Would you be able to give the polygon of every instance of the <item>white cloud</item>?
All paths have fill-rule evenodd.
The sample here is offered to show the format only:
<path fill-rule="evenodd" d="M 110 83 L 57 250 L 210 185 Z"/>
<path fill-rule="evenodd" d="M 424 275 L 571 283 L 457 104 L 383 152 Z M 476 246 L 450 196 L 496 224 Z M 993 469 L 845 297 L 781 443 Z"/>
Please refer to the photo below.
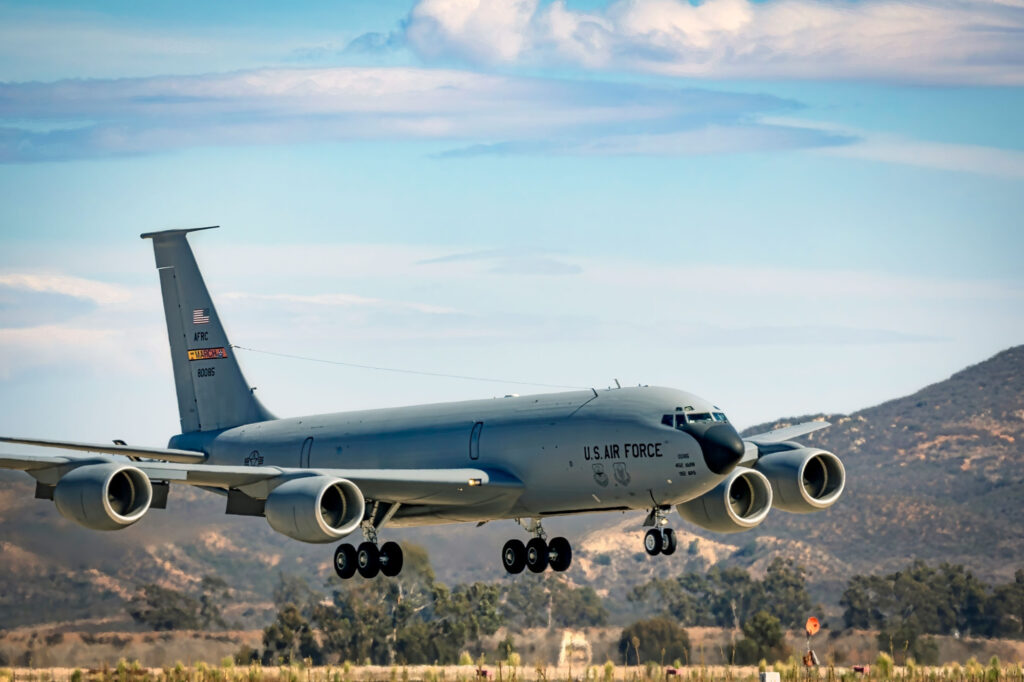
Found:
<path fill-rule="evenodd" d="M 254 300 L 302 304 L 306 305 L 336 307 L 365 307 L 412 311 L 425 314 L 436 315 L 451 314 L 459 312 L 452 308 L 426 304 L 387 300 L 343 293 L 305 295 L 291 294 L 256 294 L 237 292 L 227 292 L 220 297 L 226 300 Z"/>
<path fill-rule="evenodd" d="M 676 76 L 732 78 L 847 78 L 1006 85 L 1024 83 L 1024 54 L 1020 39 L 1024 24 L 1018 0 L 989 1 L 953 0 L 876 0 L 823 2 L 818 0 L 708 0 L 695 5 L 685 0 L 618 0 L 602 11 L 573 11 L 561 0 L 546 5 L 534 0 L 420 0 L 406 22 L 406 40 L 418 53 L 427 58 L 452 57 L 493 64 L 569 64 L 609 70 L 627 69 Z"/>
<path fill-rule="evenodd" d="M 125 303 L 132 299 L 134 292 L 125 287 L 98 281 L 65 275 L 21 273 L 0 274 L 0 285 L 19 290 L 43 293 L 55 293 L 92 301 L 99 304 Z"/>
<path fill-rule="evenodd" d="M 913 140 L 892 136 L 873 136 L 847 148 L 828 152 L 839 156 L 946 170 L 1020 179 L 1024 179 L 1024 151 L 1001 149 L 977 145 L 958 144 Z"/>
<path fill-rule="evenodd" d="M 848 138 L 851 144 L 818 150 L 822 154 L 943 170 L 1017 179 L 1024 179 L 1024 151 L 958 143 L 944 143 L 915 139 L 893 134 L 880 133 L 817 121 L 782 117 L 766 117 L 761 121 L 776 127 L 792 126 L 798 130 L 815 129 Z"/>
<path fill-rule="evenodd" d="M 373 139 L 424 140 L 473 145 L 474 153 L 555 152 L 578 154 L 669 153 L 677 154 L 731 152 L 841 144 L 849 141 L 819 130 L 802 131 L 748 123 L 754 117 L 791 111 L 797 104 L 772 96 L 594 81 L 574 81 L 490 75 L 439 69 L 345 67 L 325 69 L 276 69 L 197 76 L 61 81 L 53 83 L 0 83 L 0 162 L 24 162 L 157 152 L 198 146 L 329 142 Z"/>

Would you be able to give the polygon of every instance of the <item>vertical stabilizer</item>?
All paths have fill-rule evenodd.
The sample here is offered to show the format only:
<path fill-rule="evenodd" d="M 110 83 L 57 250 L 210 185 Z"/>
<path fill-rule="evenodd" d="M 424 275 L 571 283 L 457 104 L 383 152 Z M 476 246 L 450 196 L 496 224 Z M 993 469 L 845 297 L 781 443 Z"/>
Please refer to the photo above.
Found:
<path fill-rule="evenodd" d="M 182 432 L 211 431 L 274 418 L 258 400 L 243 376 L 186 237 L 187 233 L 211 228 L 195 228 L 146 233 L 140 237 L 152 239 L 161 286 L 179 408 Z"/>

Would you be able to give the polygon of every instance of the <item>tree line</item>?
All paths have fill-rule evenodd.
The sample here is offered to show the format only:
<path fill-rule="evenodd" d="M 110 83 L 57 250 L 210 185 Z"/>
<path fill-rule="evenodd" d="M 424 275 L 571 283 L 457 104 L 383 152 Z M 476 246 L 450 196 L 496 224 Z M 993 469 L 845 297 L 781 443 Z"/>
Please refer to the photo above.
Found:
<path fill-rule="evenodd" d="M 608 606 L 617 609 L 622 623 L 622 601 L 606 603 L 593 588 L 573 586 L 563 576 L 547 575 L 448 586 L 437 580 L 424 549 L 409 545 L 401 577 L 391 580 L 347 581 L 325 596 L 297 577 L 282 575 L 274 592 L 276 616 L 264 630 L 261 649 L 239 651 L 238 660 L 271 664 L 309 659 L 316 663 L 351 662 L 379 664 L 454 664 L 469 651 L 481 651 L 481 640 L 504 626 L 512 633 L 529 628 L 577 628 L 608 625 L 612 619 Z M 801 629 L 808 616 L 823 613 L 808 594 L 804 569 L 789 559 L 775 558 L 758 579 L 742 568 L 715 566 L 704 572 L 652 580 L 630 590 L 624 597 L 632 612 L 651 615 L 625 626 L 618 642 L 622 663 L 689 661 L 690 651 L 685 627 L 702 626 L 722 627 L 734 633 L 728 655 L 736 664 L 783 659 L 790 654 L 783 641 L 786 630 Z M 921 663 L 937 659 L 937 648 L 929 635 L 966 635 L 1018 638 L 1024 636 L 1024 570 L 1018 570 L 1012 582 L 987 585 L 962 566 L 943 563 L 934 568 L 920 561 L 892 574 L 854 575 L 840 599 L 844 627 L 877 630 L 880 649 L 898 658 L 912 656 Z M 219 578 L 205 577 L 191 595 L 155 585 L 143 585 L 126 607 L 136 622 L 155 629 L 227 628 L 221 609 L 232 599 L 227 585 Z M 506 660 L 516 647 L 509 636 L 499 645 L 496 657 Z"/>
<path fill-rule="evenodd" d="M 890 574 L 858 575 L 851 579 L 840 600 L 845 627 L 878 630 L 879 647 L 900 657 L 913 656 L 919 663 L 937 660 L 938 651 L 935 642 L 925 635 L 939 635 L 1024 638 L 1024 569 L 1017 570 L 1012 581 L 999 584 L 985 584 L 963 566 L 945 563 L 933 568 L 922 561 L 916 561 L 904 569 Z"/>

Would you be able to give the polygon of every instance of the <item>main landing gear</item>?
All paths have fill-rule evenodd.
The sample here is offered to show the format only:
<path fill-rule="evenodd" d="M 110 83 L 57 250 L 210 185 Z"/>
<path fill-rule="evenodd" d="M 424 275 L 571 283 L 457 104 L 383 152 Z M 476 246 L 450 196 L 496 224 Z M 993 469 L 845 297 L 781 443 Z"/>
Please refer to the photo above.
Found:
<path fill-rule="evenodd" d="M 378 547 L 376 527 L 364 521 L 363 530 L 366 540 L 355 547 L 347 542 L 338 546 L 334 555 L 334 567 L 337 574 L 341 579 L 350 579 L 358 572 L 363 578 L 370 579 L 375 577 L 380 573 L 387 577 L 395 577 L 400 573 L 403 565 L 403 553 L 399 544 L 392 541 L 386 542 Z"/>
<path fill-rule="evenodd" d="M 569 568 L 572 558 L 571 544 L 565 537 L 554 537 L 549 542 L 545 540 L 546 535 L 539 520 L 535 519 L 526 523 L 516 520 L 525 528 L 535 536 L 524 544 L 520 539 L 512 539 L 505 543 L 502 550 L 502 564 L 509 574 L 519 574 L 527 567 L 532 573 L 540 573 L 550 567 L 553 571 L 562 572 Z"/>
<path fill-rule="evenodd" d="M 667 525 L 668 521 L 665 515 L 665 510 L 659 507 L 654 507 L 644 521 L 644 526 L 654 526 L 645 533 L 643 544 L 647 555 L 654 556 L 660 554 L 668 556 L 676 551 L 677 543 L 674 531 L 670 528 L 659 528 Z"/>

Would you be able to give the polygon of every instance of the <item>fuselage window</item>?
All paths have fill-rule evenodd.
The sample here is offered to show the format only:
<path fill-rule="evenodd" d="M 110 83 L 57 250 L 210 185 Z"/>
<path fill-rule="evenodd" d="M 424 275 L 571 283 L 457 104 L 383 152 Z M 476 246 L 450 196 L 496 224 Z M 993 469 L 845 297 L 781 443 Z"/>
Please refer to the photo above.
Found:
<path fill-rule="evenodd" d="M 713 421 L 713 419 L 710 413 L 691 413 L 687 415 L 686 414 L 688 423 L 701 423 Z"/>
<path fill-rule="evenodd" d="M 661 424 L 671 427 L 673 426 L 673 417 L 670 413 L 662 417 Z"/>
<path fill-rule="evenodd" d="M 728 421 L 724 413 L 718 412 L 714 412 L 713 415 L 715 421 L 723 422 L 727 422 Z"/>

